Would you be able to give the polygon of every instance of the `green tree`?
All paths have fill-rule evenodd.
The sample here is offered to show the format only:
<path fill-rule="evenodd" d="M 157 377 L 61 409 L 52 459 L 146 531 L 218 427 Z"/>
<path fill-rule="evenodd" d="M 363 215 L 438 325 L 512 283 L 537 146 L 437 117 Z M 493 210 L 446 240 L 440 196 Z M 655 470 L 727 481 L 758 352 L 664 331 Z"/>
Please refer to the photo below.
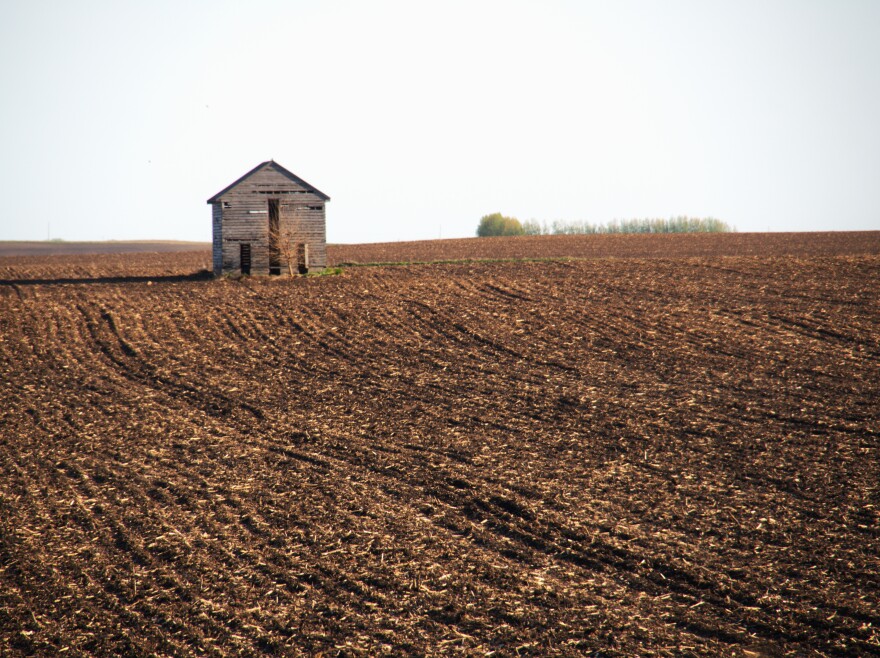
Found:
<path fill-rule="evenodd" d="M 477 237 L 504 236 L 524 235 L 524 230 L 522 225 L 517 219 L 510 217 L 505 217 L 501 213 L 497 212 L 482 217 L 477 230 Z"/>

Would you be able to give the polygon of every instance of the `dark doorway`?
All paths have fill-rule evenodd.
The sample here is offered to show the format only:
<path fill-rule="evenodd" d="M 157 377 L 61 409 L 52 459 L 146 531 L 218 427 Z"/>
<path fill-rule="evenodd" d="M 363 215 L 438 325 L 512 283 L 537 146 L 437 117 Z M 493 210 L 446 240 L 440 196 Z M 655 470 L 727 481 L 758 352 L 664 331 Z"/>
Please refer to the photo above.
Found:
<path fill-rule="evenodd" d="M 242 243 L 240 246 L 240 262 L 241 274 L 246 275 L 251 275 L 251 245 L 248 243 Z"/>
<path fill-rule="evenodd" d="M 296 246 L 296 252 L 299 274 L 306 274 L 309 270 L 309 244 L 299 243 Z"/>
<path fill-rule="evenodd" d="M 280 275 L 281 271 L 280 244 L 283 237 L 280 230 L 279 199 L 268 199 L 269 242 L 269 275 Z"/>

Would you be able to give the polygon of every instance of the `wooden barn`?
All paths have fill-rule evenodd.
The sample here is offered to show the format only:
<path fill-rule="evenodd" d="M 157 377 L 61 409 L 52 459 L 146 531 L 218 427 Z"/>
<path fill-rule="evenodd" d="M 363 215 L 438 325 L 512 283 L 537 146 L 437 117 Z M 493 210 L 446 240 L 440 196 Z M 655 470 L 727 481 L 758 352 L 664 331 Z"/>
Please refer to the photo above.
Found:
<path fill-rule="evenodd" d="M 258 274 L 303 273 L 326 267 L 326 227 L 325 204 L 330 199 L 327 195 L 275 162 L 271 160 L 262 163 L 206 201 L 212 205 L 213 227 L 213 270 L 215 277 L 227 273 Z"/>

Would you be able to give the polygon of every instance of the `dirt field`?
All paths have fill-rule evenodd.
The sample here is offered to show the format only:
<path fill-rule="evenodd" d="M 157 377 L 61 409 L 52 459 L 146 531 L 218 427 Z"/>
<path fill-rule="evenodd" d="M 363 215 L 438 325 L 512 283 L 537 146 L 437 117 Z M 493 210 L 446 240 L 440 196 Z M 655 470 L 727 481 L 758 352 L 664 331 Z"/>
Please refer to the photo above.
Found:
<path fill-rule="evenodd" d="M 0 257 L 11 256 L 29 256 L 100 254 L 130 253 L 149 252 L 174 252 L 200 250 L 210 250 L 210 243 L 174 241 L 114 241 L 92 242 L 40 241 L 0 241 Z"/>
<path fill-rule="evenodd" d="M 639 234 L 524 236 L 512 238 L 478 238 L 354 245 L 328 245 L 328 257 L 333 264 L 407 261 L 411 262 L 464 259 L 547 258 L 661 258 L 743 256 L 776 257 L 788 255 L 801 257 L 880 254 L 880 231 L 865 232 L 793 233 L 662 234 L 652 235 Z"/>
<path fill-rule="evenodd" d="M 629 656 L 634 655 L 880 655 L 880 260 L 875 233 L 814 235 L 759 255 L 693 257 L 694 241 L 666 238 L 649 259 L 606 247 L 603 259 L 344 268 L 342 275 L 295 279 L 211 280 L 206 252 L 0 259 L 0 655 L 132 656 L 363 655 Z M 412 249 L 368 246 L 337 248 L 336 261 L 427 260 Z M 470 243 L 496 259 L 518 254 L 523 242 Z M 536 257 L 575 243 L 547 238 L 534 241 Z M 432 258 L 461 258 L 443 241 Z M 702 241 L 708 255 L 731 248 Z"/>

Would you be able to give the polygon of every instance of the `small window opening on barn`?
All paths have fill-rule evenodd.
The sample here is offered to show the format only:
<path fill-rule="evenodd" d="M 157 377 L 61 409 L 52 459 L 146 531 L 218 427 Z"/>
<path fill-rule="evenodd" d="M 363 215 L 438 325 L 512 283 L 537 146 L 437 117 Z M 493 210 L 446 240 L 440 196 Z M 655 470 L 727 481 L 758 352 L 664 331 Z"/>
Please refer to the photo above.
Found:
<path fill-rule="evenodd" d="M 309 210 L 314 210 L 318 211 L 323 210 L 323 205 L 309 205 L 311 206 L 307 206 Z"/>
<path fill-rule="evenodd" d="M 226 209 L 231 208 L 231 206 L 230 202 L 224 201 L 223 204 L 223 208 Z"/>

